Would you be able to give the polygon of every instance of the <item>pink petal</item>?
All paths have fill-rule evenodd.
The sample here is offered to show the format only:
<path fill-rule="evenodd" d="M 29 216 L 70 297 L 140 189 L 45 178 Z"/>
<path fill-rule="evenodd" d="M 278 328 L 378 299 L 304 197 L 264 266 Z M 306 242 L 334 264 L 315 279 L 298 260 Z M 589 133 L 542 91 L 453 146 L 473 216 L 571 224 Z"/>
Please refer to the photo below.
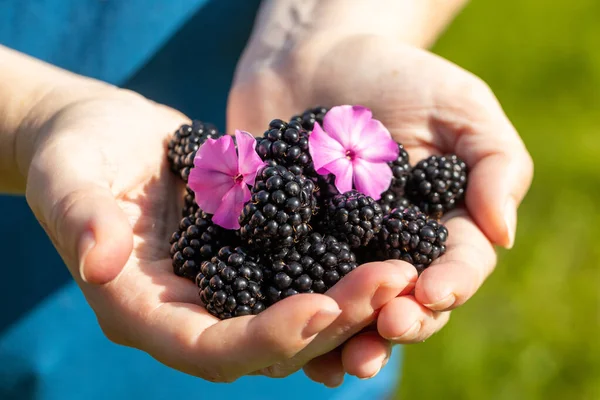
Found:
<path fill-rule="evenodd" d="M 376 200 L 380 199 L 383 192 L 389 188 L 392 178 L 392 171 L 386 163 L 374 163 L 360 159 L 355 159 L 353 162 L 354 184 L 356 190 L 371 197 Z"/>
<path fill-rule="evenodd" d="M 233 177 L 218 171 L 210 171 L 205 169 L 193 168 L 190 172 L 188 183 L 190 187 L 195 193 L 195 200 L 200 208 L 207 213 L 214 214 L 221 205 L 222 199 L 235 184 Z"/>
<path fill-rule="evenodd" d="M 348 158 L 344 157 L 333 161 L 322 168 L 325 171 L 335 175 L 335 185 L 339 192 L 342 193 L 352 190 L 353 168 L 352 162 Z"/>
<path fill-rule="evenodd" d="M 237 143 L 239 160 L 238 161 L 238 170 L 243 175 L 245 183 L 253 186 L 258 169 L 265 164 L 255 150 L 256 146 L 256 140 L 250 133 L 238 130 L 236 130 L 235 133 Z"/>
<path fill-rule="evenodd" d="M 357 157 L 370 162 L 390 162 L 394 160 L 398 157 L 399 151 L 397 143 L 392 138 L 390 133 L 380 121 L 373 119 L 367 124 L 363 130 L 364 137 L 353 149 Z"/>
<path fill-rule="evenodd" d="M 238 219 L 242 212 L 245 203 L 250 200 L 251 196 L 250 191 L 245 183 L 242 182 L 233 186 L 221 199 L 221 204 L 212 217 L 214 223 L 226 229 L 239 229 L 240 227 Z"/>
<path fill-rule="evenodd" d="M 326 165 L 338 159 L 342 158 L 346 159 L 346 151 L 342 145 L 325 132 L 322 129 L 318 123 L 315 123 L 313 130 L 309 138 L 309 151 L 313 161 L 316 172 L 322 174 L 321 169 Z"/>
<path fill-rule="evenodd" d="M 237 155 L 234 142 L 231 136 L 226 135 L 216 140 L 214 139 L 208 139 L 198 150 L 194 160 L 194 165 L 196 168 L 214 171 L 218 171 L 234 177 L 238 172 L 238 164 Z"/>
<path fill-rule="evenodd" d="M 323 123 L 323 128 L 332 138 L 341 143 L 345 149 L 352 149 L 362 141 L 364 129 L 372 118 L 372 112 L 367 108 L 360 106 L 343 105 L 334 107 L 325 115 Z"/>

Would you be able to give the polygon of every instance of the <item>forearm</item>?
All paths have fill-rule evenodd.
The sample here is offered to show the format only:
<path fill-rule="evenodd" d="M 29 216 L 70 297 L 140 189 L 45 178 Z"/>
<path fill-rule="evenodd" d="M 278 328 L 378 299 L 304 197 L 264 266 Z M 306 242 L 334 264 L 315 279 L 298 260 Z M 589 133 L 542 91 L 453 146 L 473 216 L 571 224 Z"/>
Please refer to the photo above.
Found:
<path fill-rule="evenodd" d="M 27 167 L 33 153 L 40 128 L 51 119 L 56 112 L 77 99 L 88 95 L 89 91 L 105 86 L 103 83 L 73 74 L 0 45 L 0 193 L 22 193 L 25 187 Z"/>

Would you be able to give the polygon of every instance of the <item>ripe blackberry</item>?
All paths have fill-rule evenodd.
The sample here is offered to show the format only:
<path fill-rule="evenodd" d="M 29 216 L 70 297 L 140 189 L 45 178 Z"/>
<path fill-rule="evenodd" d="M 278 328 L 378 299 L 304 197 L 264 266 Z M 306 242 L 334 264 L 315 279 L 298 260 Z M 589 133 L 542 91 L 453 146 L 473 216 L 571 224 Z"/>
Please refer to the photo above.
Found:
<path fill-rule="evenodd" d="M 211 217 L 200 209 L 196 209 L 196 211 L 184 217 L 180 222 L 178 230 L 172 234 L 170 241 L 171 246 L 170 250 L 170 254 L 174 271 L 176 275 L 185 277 L 193 281 L 200 270 L 200 266 L 203 261 L 209 260 L 217 253 L 218 249 L 228 244 L 235 244 L 238 240 L 234 231 L 227 230 L 217 225 L 213 224 Z"/>
<path fill-rule="evenodd" d="M 193 166 L 193 160 L 198 149 L 208 138 L 218 138 L 224 136 L 213 125 L 196 120 L 194 120 L 191 125 L 187 124 L 182 125 L 174 134 L 168 144 L 167 156 L 171 170 L 187 182 L 190 170 Z"/>
<path fill-rule="evenodd" d="M 398 196 L 390 190 L 384 192 L 378 202 L 382 209 L 383 215 L 387 215 L 394 209 L 398 208 L 403 209 L 409 207 L 410 203 L 407 198 Z"/>
<path fill-rule="evenodd" d="M 186 185 L 186 193 L 184 196 L 184 207 L 182 211 L 182 217 L 186 217 L 186 216 L 195 214 L 198 210 L 199 208 L 195 201 L 195 195 L 193 191 L 190 187 Z"/>
<path fill-rule="evenodd" d="M 300 175 L 295 175 L 286 168 L 280 165 L 263 167 L 258 173 L 252 191 L 251 201 L 246 204 L 239 219 L 240 225 L 240 236 L 253 246 L 259 247 L 264 251 L 269 251 L 281 247 L 288 247 L 292 245 L 299 239 L 308 234 L 311 229 L 309 222 L 315 210 L 314 183 Z"/>
<path fill-rule="evenodd" d="M 402 210 L 396 209 L 383 218 L 383 226 L 378 237 L 378 243 L 385 259 L 399 259 L 413 264 L 419 272 L 428 267 L 431 262 L 445 253 L 446 249 L 445 243 L 448 235 L 447 228 L 413 207 Z"/>
<path fill-rule="evenodd" d="M 433 156 L 421 161 L 415 166 L 411 172 L 407 186 L 407 196 L 412 203 L 418 206 L 425 213 L 435 218 L 439 218 L 446 212 L 456 207 L 463 198 L 465 193 L 467 182 L 467 165 L 457 155 Z"/>
<path fill-rule="evenodd" d="M 285 248 L 271 256 L 271 266 L 265 269 L 265 295 L 269 303 L 272 304 L 284 298 L 300 293 L 324 293 L 346 275 L 357 267 L 356 257 L 347 243 L 341 242 L 331 236 L 324 236 L 318 233 L 312 233 L 308 237 L 292 247 Z"/>
<path fill-rule="evenodd" d="M 195 280 L 200 290 L 200 297 L 206 308 L 210 313 L 220 319 L 225 319 L 238 316 L 259 314 L 266 308 L 263 302 L 264 297 L 261 291 L 262 277 L 262 268 L 257 257 L 250 254 L 244 249 L 240 247 L 224 246 L 217 253 L 210 261 L 204 261 L 201 265 L 200 272 Z"/>
<path fill-rule="evenodd" d="M 322 126 L 324 117 L 329 110 L 325 107 L 316 107 L 305 110 L 302 114 L 291 116 L 290 121 L 296 121 L 300 123 L 304 129 L 308 131 L 312 131 L 316 121 Z"/>
<path fill-rule="evenodd" d="M 389 165 L 392 170 L 393 178 L 389 189 L 387 190 L 395 193 L 397 197 L 401 197 L 404 195 L 411 168 L 409 162 L 409 156 L 405 149 L 403 145 L 398 143 L 399 153 L 397 159 L 389 163 Z"/>
<path fill-rule="evenodd" d="M 374 236 L 380 231 L 383 217 L 381 206 L 372 198 L 354 190 L 345 193 L 336 195 L 327 202 L 326 211 L 326 216 L 327 232 L 343 242 L 347 242 L 354 248 L 367 245 Z"/>
<path fill-rule="evenodd" d="M 256 151 L 263 160 L 271 161 L 290 169 L 293 173 L 298 175 L 303 173 L 305 168 L 312 166 L 312 160 L 309 153 L 308 142 L 308 132 L 297 122 L 286 123 L 278 118 L 270 122 L 268 130 L 264 133 L 263 137 L 257 139 Z"/>

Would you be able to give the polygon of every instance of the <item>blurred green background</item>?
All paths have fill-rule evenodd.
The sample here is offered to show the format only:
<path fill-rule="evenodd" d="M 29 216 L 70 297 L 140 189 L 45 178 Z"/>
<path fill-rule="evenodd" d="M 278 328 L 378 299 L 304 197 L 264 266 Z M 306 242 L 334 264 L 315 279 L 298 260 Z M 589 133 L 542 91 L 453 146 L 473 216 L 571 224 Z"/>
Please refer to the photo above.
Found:
<path fill-rule="evenodd" d="M 528 0 L 479 1 L 468 5 L 432 50 L 476 74 L 489 83 L 522 136 L 535 162 L 535 176 L 532 188 L 520 210 L 516 245 L 512 251 L 500 251 L 500 261 L 495 272 L 471 301 L 455 312 L 446 328 L 422 344 L 406 346 L 406 361 L 398 399 L 600 399 L 600 33 L 600 2 L 596 0 L 578 0 L 567 2 Z"/>

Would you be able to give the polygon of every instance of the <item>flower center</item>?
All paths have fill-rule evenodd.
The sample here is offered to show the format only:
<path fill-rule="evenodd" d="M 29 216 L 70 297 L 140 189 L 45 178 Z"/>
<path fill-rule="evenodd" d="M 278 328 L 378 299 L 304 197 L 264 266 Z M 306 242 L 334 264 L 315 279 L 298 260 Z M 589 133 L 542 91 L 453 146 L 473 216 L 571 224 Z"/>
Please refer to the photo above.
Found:
<path fill-rule="evenodd" d="M 347 150 L 346 153 L 346 158 L 348 158 L 350 160 L 354 160 L 354 159 L 356 155 L 354 151 L 352 150 Z"/>
<path fill-rule="evenodd" d="M 233 177 L 234 182 L 237 184 L 241 183 L 243 180 L 243 175 L 241 174 L 237 174 L 237 175 Z"/>

